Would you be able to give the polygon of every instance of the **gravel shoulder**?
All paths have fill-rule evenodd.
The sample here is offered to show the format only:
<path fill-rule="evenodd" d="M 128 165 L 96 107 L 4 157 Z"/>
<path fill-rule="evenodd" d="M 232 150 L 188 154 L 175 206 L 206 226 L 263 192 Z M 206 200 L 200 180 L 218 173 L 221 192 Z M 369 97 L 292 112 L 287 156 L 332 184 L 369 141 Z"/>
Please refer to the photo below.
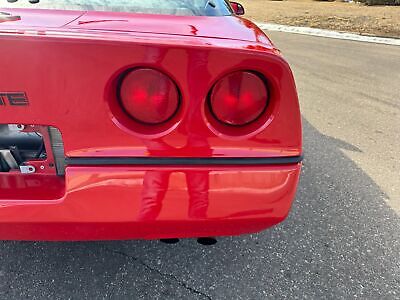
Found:
<path fill-rule="evenodd" d="M 261 22 L 277 23 L 278 24 L 309 27 L 356 33 L 376 36 L 400 38 L 400 6 L 367 6 L 355 3 L 315 1 L 305 0 L 271 1 L 269 0 L 241 0 L 240 2 L 245 6 L 246 12 L 246 17 Z"/>

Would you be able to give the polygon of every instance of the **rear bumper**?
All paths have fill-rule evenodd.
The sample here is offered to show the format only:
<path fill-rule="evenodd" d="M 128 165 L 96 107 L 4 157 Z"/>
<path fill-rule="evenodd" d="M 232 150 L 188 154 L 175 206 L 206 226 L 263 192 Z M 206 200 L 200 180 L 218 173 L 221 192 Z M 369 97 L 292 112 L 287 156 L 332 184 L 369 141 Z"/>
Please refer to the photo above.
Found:
<path fill-rule="evenodd" d="M 137 167 L 122 166 L 67 166 L 65 179 L 36 177 L 32 175 L 15 175 L 9 174 L 0 176 L 0 240 L 109 240 L 170 238 L 175 237 L 224 236 L 246 234 L 260 231 L 283 221 L 288 214 L 296 192 L 301 167 L 300 163 L 286 165 L 264 166 L 148 166 Z"/>

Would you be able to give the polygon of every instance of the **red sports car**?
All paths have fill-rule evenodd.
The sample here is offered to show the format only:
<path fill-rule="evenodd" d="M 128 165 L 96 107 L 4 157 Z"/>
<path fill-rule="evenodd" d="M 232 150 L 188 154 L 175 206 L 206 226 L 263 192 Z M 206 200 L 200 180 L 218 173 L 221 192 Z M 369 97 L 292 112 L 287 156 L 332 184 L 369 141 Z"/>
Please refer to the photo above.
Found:
<path fill-rule="evenodd" d="M 236 235 L 257 232 L 283 221 L 288 214 L 295 195 L 301 169 L 302 149 L 301 119 L 295 84 L 289 65 L 265 34 L 253 23 L 239 16 L 245 12 L 241 4 L 220 0 L 70 0 L 14 1 L 2 2 L 0 10 L 0 240 L 97 240 L 173 238 Z"/>

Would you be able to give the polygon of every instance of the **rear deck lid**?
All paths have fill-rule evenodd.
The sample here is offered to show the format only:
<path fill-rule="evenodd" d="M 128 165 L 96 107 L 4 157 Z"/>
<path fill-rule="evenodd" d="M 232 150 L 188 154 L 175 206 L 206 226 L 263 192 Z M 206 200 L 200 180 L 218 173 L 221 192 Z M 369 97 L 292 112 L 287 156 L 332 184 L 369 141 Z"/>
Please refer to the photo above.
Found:
<path fill-rule="evenodd" d="M 234 16 L 185 16 L 163 15 L 141 14 L 89 11 L 70 24 L 69 23 L 68 28 L 80 29 L 103 30 L 132 32 L 149 33 L 204 37 L 234 39 L 255 42 L 259 42 L 263 35 L 248 21 Z"/>
<path fill-rule="evenodd" d="M 12 16 L 19 16 L 18 20 L 0 21 L 0 29 L 20 29 L 39 28 L 42 30 L 48 28 L 63 28 L 75 30 L 87 30 L 159 34 L 228 39 L 255 42 L 259 42 L 270 45 L 270 42 L 263 32 L 250 22 L 244 19 L 233 16 L 187 16 L 144 14 L 127 13 L 123 12 L 83 11 L 38 9 L 0 8 L 0 12 Z"/>
<path fill-rule="evenodd" d="M 71 22 L 81 16 L 85 12 L 77 11 L 54 10 L 40 9 L 20 9 L 4 8 L 0 8 L 0 30 L 1 28 L 14 29 L 19 29 L 35 27 L 46 28 L 59 28 Z M 2 14 L 3 18 L 1 18 Z"/>

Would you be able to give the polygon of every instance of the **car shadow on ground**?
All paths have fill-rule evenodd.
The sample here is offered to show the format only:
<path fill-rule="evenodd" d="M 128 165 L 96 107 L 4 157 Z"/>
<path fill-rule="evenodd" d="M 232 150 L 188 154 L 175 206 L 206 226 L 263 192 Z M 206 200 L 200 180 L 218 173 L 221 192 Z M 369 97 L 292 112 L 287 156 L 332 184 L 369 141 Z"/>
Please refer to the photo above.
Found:
<path fill-rule="evenodd" d="M 285 298 L 347 298 L 357 296 L 364 298 L 397 298 L 400 294 L 400 217 L 384 203 L 385 195 L 374 182 L 343 153 L 342 149 L 357 151 L 361 150 L 340 140 L 324 136 L 304 119 L 305 158 L 303 172 L 295 204 L 289 218 L 282 224 L 259 234 L 239 237 L 221 238 L 218 244 L 210 247 L 199 246 L 192 238 L 171 246 L 154 241 L 101 242 L 87 243 L 50 243 L 0 242 L 0 297 L 15 298 L 110 298 L 171 299 L 183 298 L 234 299 Z"/>

